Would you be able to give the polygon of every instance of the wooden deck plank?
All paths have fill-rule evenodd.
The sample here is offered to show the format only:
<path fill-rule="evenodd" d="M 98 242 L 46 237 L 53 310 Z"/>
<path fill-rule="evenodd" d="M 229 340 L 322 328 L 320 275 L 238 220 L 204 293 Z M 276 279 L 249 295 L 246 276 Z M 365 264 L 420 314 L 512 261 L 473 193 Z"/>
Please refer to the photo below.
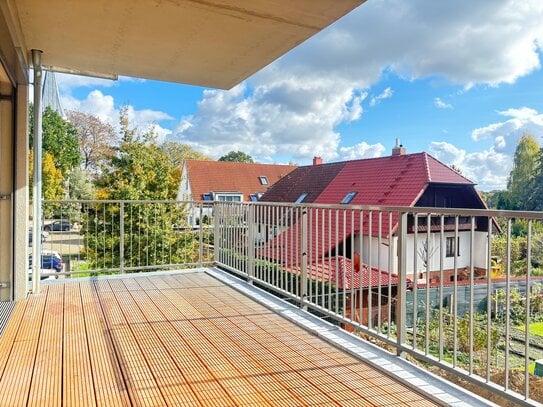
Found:
<path fill-rule="evenodd" d="M 16 336 L 20 328 L 28 301 L 24 300 L 17 303 L 1 336 L 0 337 L 0 379 L 2 378 L 4 371 L 6 365 L 10 356 Z"/>
<path fill-rule="evenodd" d="M 64 331 L 63 340 L 64 344 L 63 367 L 63 405 L 67 406 L 96 405 L 93 382 L 93 373 L 90 359 L 81 298 L 80 288 L 78 283 L 65 283 L 64 310 Z"/>
<path fill-rule="evenodd" d="M 47 295 L 47 288 L 42 293 L 30 296 L 28 303 L 22 318 L 23 322 L 14 339 L 13 346 L 9 359 L 5 367 L 3 376 L 0 382 L 0 405 L 5 406 L 19 406 L 26 405 L 28 399 L 31 383 L 39 337 L 42 324 L 43 313 L 45 306 Z"/>
<path fill-rule="evenodd" d="M 41 333 L 39 340 L 33 374 L 33 378 L 29 395 L 28 406 L 60 406 L 62 403 L 62 384 L 63 342 L 58 338 L 62 338 L 63 326 L 63 317 L 64 285 L 49 286 L 43 317 L 43 321 Z"/>
<path fill-rule="evenodd" d="M 131 321 L 137 321 L 137 318 L 131 316 L 131 309 L 123 310 L 123 303 L 118 301 L 117 295 L 125 293 L 124 284 L 119 280 L 109 280 L 113 283 L 111 292 L 99 292 L 100 302 L 107 304 L 106 321 L 110 331 L 114 346 L 117 351 L 121 368 L 123 370 L 126 383 L 130 398 L 133 404 L 146 406 L 165 405 L 166 403 L 160 392 L 160 390 L 142 351 L 125 315 L 130 315 Z"/>
<path fill-rule="evenodd" d="M 98 406 L 127 406 L 131 405 L 126 386 L 108 330 L 98 299 L 98 294 L 93 284 L 89 282 L 79 284 L 80 288 L 84 315 L 85 327 L 87 333 L 90 355 L 90 360 L 93 372 L 93 383 Z"/>

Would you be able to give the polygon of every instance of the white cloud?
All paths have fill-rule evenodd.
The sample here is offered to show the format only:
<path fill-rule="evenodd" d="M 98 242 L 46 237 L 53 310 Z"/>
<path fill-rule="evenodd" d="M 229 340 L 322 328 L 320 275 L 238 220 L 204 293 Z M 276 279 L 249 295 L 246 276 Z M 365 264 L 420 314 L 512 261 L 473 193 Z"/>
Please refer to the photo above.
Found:
<path fill-rule="evenodd" d="M 100 90 L 93 90 L 82 100 L 77 99 L 70 95 L 62 95 L 61 99 L 63 106 L 66 111 L 75 110 L 95 115 L 102 120 L 111 124 L 114 128 L 119 129 L 119 110 L 115 106 L 115 102 L 112 96 L 103 94 Z M 128 104 L 127 109 L 127 113 L 129 121 L 132 126 L 144 131 L 153 127 L 160 141 L 171 134 L 171 130 L 165 128 L 160 126 L 159 122 L 174 119 L 164 112 L 147 109 L 139 110 Z"/>
<path fill-rule="evenodd" d="M 473 130 L 471 134 L 471 138 L 476 141 L 485 140 L 493 140 L 496 151 L 503 152 L 507 154 L 512 155 L 516 147 L 518 140 L 524 133 L 528 133 L 537 137 L 543 135 L 543 114 L 533 109 L 527 107 L 523 107 L 518 109 L 511 108 L 497 113 L 509 119 L 502 122 L 493 123 L 483 127 Z"/>
<path fill-rule="evenodd" d="M 497 151 L 492 146 L 490 149 L 476 152 L 468 152 L 449 143 L 445 142 L 432 142 L 429 147 L 429 153 L 446 164 L 451 165 L 453 164 L 462 170 L 463 175 L 477 183 L 480 190 L 487 190 L 502 189 L 506 187 L 507 180 L 512 164 L 511 156 Z"/>
<path fill-rule="evenodd" d="M 434 104 L 437 108 L 442 109 L 452 109 L 453 106 L 450 104 L 445 102 L 440 98 L 438 97 L 434 99 Z"/>
<path fill-rule="evenodd" d="M 206 90 L 194 116 L 182 118 L 176 132 L 176 138 L 195 147 L 208 154 L 217 157 L 231 150 L 240 149 L 255 157 L 270 157 L 275 155 L 288 154 L 296 160 L 321 155 L 326 161 L 338 158 L 339 135 L 334 129 L 337 124 L 357 120 L 362 114 L 362 101 L 367 97 L 366 93 L 353 90 L 349 84 L 324 79 L 319 81 L 307 80 L 296 77 L 279 75 L 275 76 L 268 73 L 265 82 L 254 82 L 254 87 L 251 93 L 244 83 L 228 91 Z"/>
<path fill-rule="evenodd" d="M 371 98 L 370 102 L 370 106 L 375 106 L 380 103 L 381 103 L 381 101 L 389 98 L 393 96 L 393 90 L 389 87 L 385 88 L 381 94 L 380 94 Z"/>
<path fill-rule="evenodd" d="M 364 158 L 369 158 L 380 157 L 383 153 L 385 151 L 385 147 L 381 143 L 373 144 L 369 144 L 365 142 L 360 143 L 349 147 L 341 147 L 339 150 L 341 160 L 350 160 Z"/>
<path fill-rule="evenodd" d="M 478 84 L 496 86 L 503 83 L 511 83 L 540 67 L 538 51 L 543 43 L 543 1 L 492 0 L 441 2 L 429 0 L 371 0 L 327 29 L 255 75 L 243 84 L 229 91 L 206 91 L 194 115 L 182 118 L 175 136 L 215 157 L 237 147 L 258 158 L 287 154 L 298 160 L 319 154 L 329 161 L 349 154 L 354 147 L 345 147 L 349 153 L 341 153 L 342 141 L 337 129 L 339 125 L 360 119 L 363 112 L 361 103 L 372 86 L 379 82 L 384 71 L 410 79 L 437 77 L 462 86 L 466 89 Z M 371 107 L 394 93 L 389 87 L 369 101 Z M 440 99 L 435 99 L 436 106 L 443 108 L 453 107 Z M 502 148 L 504 139 L 495 148 Z"/>

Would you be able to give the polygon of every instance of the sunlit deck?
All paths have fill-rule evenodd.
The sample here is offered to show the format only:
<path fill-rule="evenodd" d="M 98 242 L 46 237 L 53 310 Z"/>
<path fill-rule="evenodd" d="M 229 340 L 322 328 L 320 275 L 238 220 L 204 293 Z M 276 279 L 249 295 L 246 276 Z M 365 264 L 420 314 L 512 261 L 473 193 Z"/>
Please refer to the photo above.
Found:
<path fill-rule="evenodd" d="M 45 285 L 42 292 L 18 303 L 0 341 L 0 406 L 86 405 L 190 406 L 265 405 L 387 405 L 425 406 L 436 405 L 430 399 L 305 330 L 204 272 L 146 276 L 142 275 Z"/>

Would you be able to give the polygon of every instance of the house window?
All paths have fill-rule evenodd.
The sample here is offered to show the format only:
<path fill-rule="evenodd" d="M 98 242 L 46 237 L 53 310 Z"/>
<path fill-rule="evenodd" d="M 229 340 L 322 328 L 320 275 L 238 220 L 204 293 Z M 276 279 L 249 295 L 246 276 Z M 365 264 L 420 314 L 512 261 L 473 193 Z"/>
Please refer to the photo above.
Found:
<path fill-rule="evenodd" d="M 259 176 L 260 183 L 263 185 L 267 185 L 269 184 L 268 180 L 266 176 Z"/>
<path fill-rule="evenodd" d="M 212 201 L 212 195 L 210 194 L 205 194 L 203 195 L 204 201 Z"/>
<path fill-rule="evenodd" d="M 447 237 L 446 240 L 446 257 L 454 257 L 455 255 L 455 249 L 456 251 L 457 256 L 460 256 L 459 248 L 460 244 L 460 237 L 457 237 L 456 244 L 455 243 L 455 238 L 453 237 Z"/>
<path fill-rule="evenodd" d="M 306 197 L 307 197 L 308 193 L 302 193 L 295 202 L 297 204 L 299 204 L 303 202 Z"/>
<path fill-rule="evenodd" d="M 253 202 L 257 202 L 259 198 L 257 194 L 251 194 L 250 196 L 250 200 Z"/>
<path fill-rule="evenodd" d="M 340 203 L 343 204 L 349 204 L 355 196 L 356 196 L 357 192 L 353 191 L 351 192 L 350 192 L 344 197 Z"/>
<path fill-rule="evenodd" d="M 242 195 L 240 194 L 215 194 L 215 199 L 220 202 L 241 202 L 242 200 Z"/>

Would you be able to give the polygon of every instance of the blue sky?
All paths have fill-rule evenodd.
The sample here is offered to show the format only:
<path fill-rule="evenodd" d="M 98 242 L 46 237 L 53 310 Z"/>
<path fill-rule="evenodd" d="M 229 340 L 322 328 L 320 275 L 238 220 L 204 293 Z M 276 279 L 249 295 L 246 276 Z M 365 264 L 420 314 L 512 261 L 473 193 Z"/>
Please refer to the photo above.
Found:
<path fill-rule="evenodd" d="M 309 164 L 315 154 L 329 161 L 388 155 L 397 137 L 412 152 L 426 151 L 448 164 L 455 164 L 483 190 L 505 187 L 517 139 L 525 132 L 531 132 L 543 145 L 543 74 L 541 67 L 543 44 L 543 1 L 491 0 L 443 2 L 431 0 L 370 0 L 342 19 L 232 89 L 227 91 L 124 77 L 114 82 L 100 79 L 59 75 L 61 98 L 66 109 L 83 110 L 115 124 L 120 106 L 127 105 L 133 123 L 144 129 L 152 122 L 162 138 L 184 142 L 215 158 L 233 149 L 243 150 L 262 162 Z"/>

